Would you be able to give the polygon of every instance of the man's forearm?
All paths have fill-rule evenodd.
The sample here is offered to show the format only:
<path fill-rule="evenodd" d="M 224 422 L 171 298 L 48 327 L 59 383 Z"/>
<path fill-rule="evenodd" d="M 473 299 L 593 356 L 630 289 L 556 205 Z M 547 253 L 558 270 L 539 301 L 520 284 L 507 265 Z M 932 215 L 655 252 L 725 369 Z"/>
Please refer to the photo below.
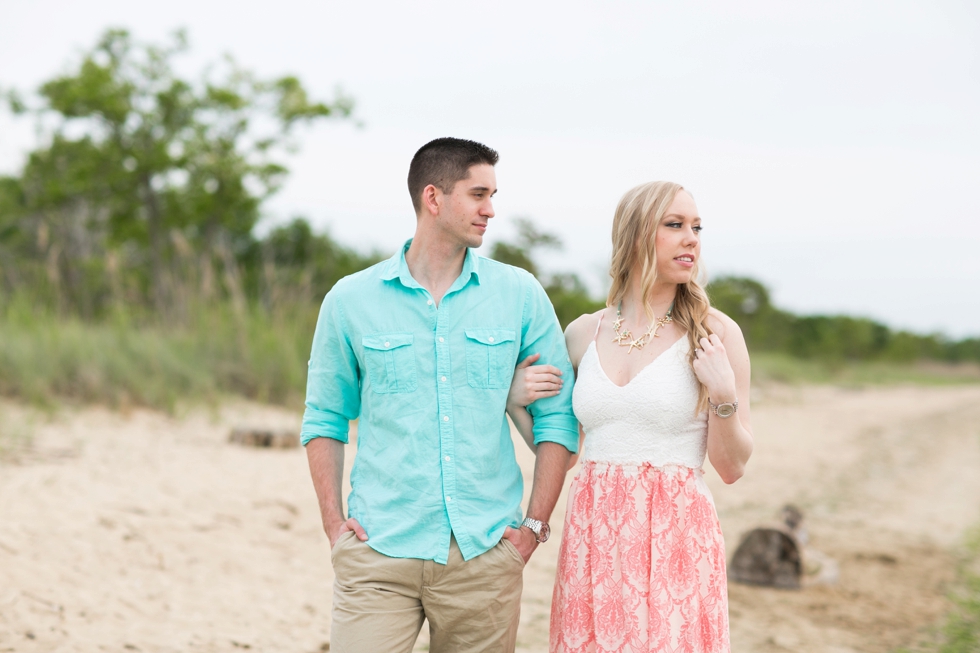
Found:
<path fill-rule="evenodd" d="M 545 522 L 549 520 L 562 489 L 571 453 L 562 445 L 552 442 L 541 442 L 537 448 L 536 459 L 532 490 L 527 511 L 527 516 Z"/>
<path fill-rule="evenodd" d="M 324 529 L 332 545 L 334 535 L 345 521 L 342 504 L 342 487 L 344 463 L 344 443 L 334 439 L 318 437 L 310 441 L 306 446 L 310 470 L 320 509 Z"/>

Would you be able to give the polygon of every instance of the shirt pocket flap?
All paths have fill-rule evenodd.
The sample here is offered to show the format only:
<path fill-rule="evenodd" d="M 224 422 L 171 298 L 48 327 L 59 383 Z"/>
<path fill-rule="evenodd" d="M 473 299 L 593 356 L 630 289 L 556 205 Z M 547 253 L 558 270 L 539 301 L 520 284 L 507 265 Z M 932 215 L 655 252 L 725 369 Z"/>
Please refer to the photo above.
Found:
<path fill-rule="evenodd" d="M 367 349 L 383 351 L 389 351 L 401 347 L 413 344 L 414 334 L 408 333 L 398 333 L 394 334 L 386 334 L 366 336 L 362 336 L 362 346 Z"/>
<path fill-rule="evenodd" d="M 515 338 L 515 331 L 503 329 L 466 329 L 464 331 L 466 338 L 480 343 L 485 345 L 492 346 L 508 342 L 513 342 Z"/>

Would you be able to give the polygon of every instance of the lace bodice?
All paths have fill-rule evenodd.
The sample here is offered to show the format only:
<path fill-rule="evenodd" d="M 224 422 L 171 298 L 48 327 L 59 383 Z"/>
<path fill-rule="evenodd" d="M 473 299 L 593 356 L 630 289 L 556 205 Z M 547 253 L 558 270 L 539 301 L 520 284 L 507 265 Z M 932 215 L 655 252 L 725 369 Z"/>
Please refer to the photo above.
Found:
<path fill-rule="evenodd" d="M 643 369 L 625 386 L 617 386 L 606 375 L 601 366 L 594 341 L 590 343 L 580 363 L 573 393 L 574 410 L 586 433 L 582 459 L 623 464 L 646 462 L 655 466 L 677 465 L 699 469 L 704 463 L 707 439 L 707 412 L 696 413 L 699 385 L 687 358 L 689 347 L 688 338 L 682 337 Z"/>

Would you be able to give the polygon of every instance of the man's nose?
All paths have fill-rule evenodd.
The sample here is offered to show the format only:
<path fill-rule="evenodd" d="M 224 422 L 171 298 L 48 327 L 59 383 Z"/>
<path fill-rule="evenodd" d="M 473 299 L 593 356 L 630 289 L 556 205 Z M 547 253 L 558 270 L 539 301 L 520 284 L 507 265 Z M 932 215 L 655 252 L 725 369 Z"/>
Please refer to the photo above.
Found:
<path fill-rule="evenodd" d="M 495 216 L 495 213 L 493 207 L 492 200 L 488 199 L 480 213 L 487 218 L 491 218 Z"/>

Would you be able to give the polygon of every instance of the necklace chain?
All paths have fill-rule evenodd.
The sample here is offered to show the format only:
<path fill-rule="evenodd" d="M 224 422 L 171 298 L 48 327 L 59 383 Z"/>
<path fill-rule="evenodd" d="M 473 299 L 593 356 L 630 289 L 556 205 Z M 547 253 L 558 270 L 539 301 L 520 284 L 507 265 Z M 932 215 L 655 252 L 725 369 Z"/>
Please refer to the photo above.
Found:
<path fill-rule="evenodd" d="M 629 348 L 627 354 L 631 353 L 634 348 L 642 350 L 643 346 L 648 343 L 651 337 L 659 337 L 658 330 L 666 324 L 672 322 L 673 303 L 672 302 L 664 317 L 658 319 L 654 315 L 654 319 L 647 331 L 638 338 L 634 338 L 630 330 L 622 330 L 623 317 L 621 315 L 621 303 L 617 308 L 616 319 L 613 323 L 613 328 L 616 335 L 612 341 L 620 346 L 625 346 Z"/>

